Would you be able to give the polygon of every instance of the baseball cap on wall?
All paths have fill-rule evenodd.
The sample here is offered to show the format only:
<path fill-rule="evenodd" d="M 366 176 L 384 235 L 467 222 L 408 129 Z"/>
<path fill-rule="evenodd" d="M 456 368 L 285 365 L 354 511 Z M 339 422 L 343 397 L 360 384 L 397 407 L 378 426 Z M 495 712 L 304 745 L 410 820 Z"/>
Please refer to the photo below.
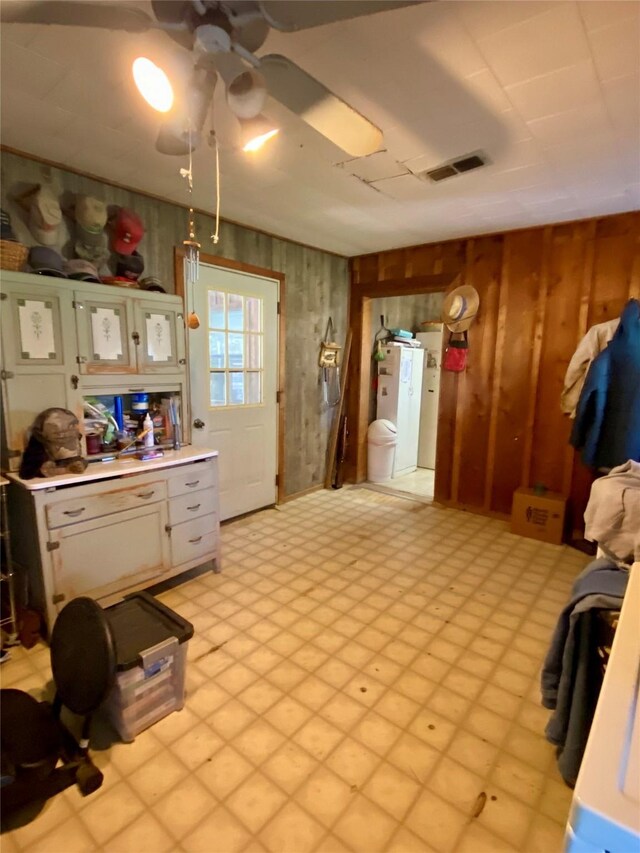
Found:
<path fill-rule="evenodd" d="M 106 204 L 95 197 L 81 195 L 76 198 L 75 209 L 75 216 L 77 227 L 76 237 L 78 242 L 86 246 L 95 245 L 101 245 L 104 241 L 103 231 L 107 221 L 107 211 Z"/>
<path fill-rule="evenodd" d="M 62 221 L 62 212 L 58 201 L 51 187 L 45 185 L 38 188 L 36 192 L 31 196 L 29 208 L 29 229 L 34 238 L 41 244 L 47 246 L 52 246 L 57 243 L 59 234 L 59 227 Z"/>
<path fill-rule="evenodd" d="M 133 281 L 137 281 L 144 269 L 144 258 L 136 251 L 128 255 L 116 255 L 116 276 L 128 278 Z"/>
<path fill-rule="evenodd" d="M 59 253 L 50 247 L 40 246 L 33 246 L 30 250 L 28 256 L 28 266 L 31 272 L 38 274 L 63 278 L 67 277 L 63 264 L 63 260 Z"/>
<path fill-rule="evenodd" d="M 139 216 L 132 210 L 125 208 L 120 208 L 112 224 L 112 232 L 111 247 L 113 251 L 121 255 L 131 255 L 136 249 L 143 237 L 145 232 L 144 226 Z"/>
<path fill-rule="evenodd" d="M 64 269 L 70 279 L 82 281 L 101 283 L 97 271 L 94 265 L 88 261 L 83 259 L 72 259 L 64 262 Z"/>

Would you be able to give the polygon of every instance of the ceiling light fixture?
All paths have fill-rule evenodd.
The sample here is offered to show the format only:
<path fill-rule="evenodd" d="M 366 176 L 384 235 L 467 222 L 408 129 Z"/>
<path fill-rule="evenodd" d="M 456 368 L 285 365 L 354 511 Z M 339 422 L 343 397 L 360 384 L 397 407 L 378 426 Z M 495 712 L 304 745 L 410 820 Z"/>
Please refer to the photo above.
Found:
<path fill-rule="evenodd" d="M 133 62 L 132 69 L 134 80 L 139 92 L 151 107 L 160 112 L 166 113 L 171 109 L 174 99 L 173 88 L 165 72 L 148 58 L 140 57 Z"/>
<path fill-rule="evenodd" d="M 242 150 L 246 152 L 251 152 L 259 150 L 267 141 L 275 136 L 280 130 L 274 127 L 264 116 L 260 115 L 254 118 L 240 121 L 242 129 Z"/>

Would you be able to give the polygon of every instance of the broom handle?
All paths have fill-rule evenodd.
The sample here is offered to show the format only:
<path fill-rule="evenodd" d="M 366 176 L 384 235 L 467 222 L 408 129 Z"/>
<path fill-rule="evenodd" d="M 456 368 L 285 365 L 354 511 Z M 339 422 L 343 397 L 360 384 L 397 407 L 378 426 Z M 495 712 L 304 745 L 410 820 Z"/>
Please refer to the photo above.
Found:
<path fill-rule="evenodd" d="M 352 339 L 352 332 L 349 330 L 346 338 L 342 368 L 340 380 L 340 397 L 334 414 L 327 451 L 325 479 L 324 484 L 325 488 L 331 488 L 333 477 L 339 431 L 344 406 L 345 394 L 345 389 L 347 380 Z"/>

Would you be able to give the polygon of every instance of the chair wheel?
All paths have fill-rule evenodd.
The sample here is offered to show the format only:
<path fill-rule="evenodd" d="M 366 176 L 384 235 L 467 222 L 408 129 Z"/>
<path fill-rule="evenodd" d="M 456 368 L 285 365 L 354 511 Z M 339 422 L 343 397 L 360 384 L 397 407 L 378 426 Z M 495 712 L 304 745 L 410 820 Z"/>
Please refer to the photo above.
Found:
<path fill-rule="evenodd" d="M 103 774 L 97 767 L 89 762 L 80 765 L 77 771 L 76 778 L 76 782 L 82 795 L 86 796 L 94 792 L 100 788 L 103 782 Z"/>

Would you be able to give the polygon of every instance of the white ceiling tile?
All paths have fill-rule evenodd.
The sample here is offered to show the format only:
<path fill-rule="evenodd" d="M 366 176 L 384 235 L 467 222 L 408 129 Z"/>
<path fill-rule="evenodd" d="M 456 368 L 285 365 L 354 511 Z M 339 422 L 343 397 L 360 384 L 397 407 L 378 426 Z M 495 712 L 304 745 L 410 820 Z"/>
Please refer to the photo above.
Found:
<path fill-rule="evenodd" d="M 494 114 L 504 112 L 512 109 L 512 105 L 492 70 L 486 69 L 465 77 L 464 86 L 477 98 Z"/>
<path fill-rule="evenodd" d="M 632 205 L 636 208 L 640 208 L 640 181 L 634 183 L 627 186 L 625 190 L 625 194 L 629 200 Z"/>
<path fill-rule="evenodd" d="M 599 0 L 586 0 L 578 3 L 578 7 L 585 24 L 587 30 L 593 30 L 610 25 L 616 21 L 638 20 L 640 16 L 640 6 L 636 0 Z"/>
<path fill-rule="evenodd" d="M 637 145 L 640 135 L 640 109 L 636 105 L 640 104 L 640 75 L 634 75 L 627 77 L 623 77 L 608 81 L 602 84 L 602 90 L 607 110 L 616 131 L 620 137 L 628 140 L 631 145 Z"/>
<path fill-rule="evenodd" d="M 404 175 L 376 181 L 371 185 L 380 192 L 388 196 L 397 200 L 412 200 L 416 199 L 423 200 L 428 196 L 428 183 L 413 175 Z"/>
<path fill-rule="evenodd" d="M 365 157 L 347 160 L 338 166 L 346 172 L 369 182 L 376 181 L 386 178 L 391 178 L 405 174 L 409 171 L 386 151 L 381 151 Z"/>
<path fill-rule="evenodd" d="M 7 80 L 12 80 L 11 89 L 36 98 L 43 98 L 48 95 L 65 74 L 65 66 L 44 58 L 37 58 L 28 48 L 24 48 L 13 42 L 4 43 L 1 54 L 1 73 L 4 87 Z"/>
<path fill-rule="evenodd" d="M 572 109 L 560 113 L 529 121 L 527 125 L 531 133 L 543 147 L 570 142 L 575 143 L 576 137 L 581 138 L 595 133 L 599 133 L 609 126 L 609 117 L 603 101 L 597 100 L 585 104 L 581 104 Z"/>
<path fill-rule="evenodd" d="M 599 91 L 597 78 L 591 61 L 586 61 L 578 64 L 536 77 L 528 81 L 505 87 L 506 93 L 522 117 L 527 121 L 562 112 L 570 109 L 581 103 L 595 99 Z"/>
<path fill-rule="evenodd" d="M 424 26 L 416 28 L 410 33 L 410 39 L 416 43 L 426 55 L 434 59 L 444 68 L 457 77 L 461 76 L 465 77 L 486 69 L 486 62 L 471 36 L 459 26 L 459 21 L 455 14 L 455 3 L 432 3 Z"/>
<path fill-rule="evenodd" d="M 640 54 L 638 48 L 640 41 L 640 21 L 632 20 L 624 20 L 590 33 L 590 40 L 597 73 L 602 81 L 633 74 L 637 74 L 640 70 Z"/>
<path fill-rule="evenodd" d="M 3 27 L 3 42 L 12 42 L 26 48 L 32 43 L 38 32 L 38 28 L 28 25 L 12 25 L 12 27 Z"/>
<path fill-rule="evenodd" d="M 559 2 L 548 11 L 478 41 L 479 48 L 500 82 L 505 86 L 520 82 L 590 59 L 589 46 L 581 25 L 581 21 L 575 4 Z"/>
<path fill-rule="evenodd" d="M 467 2 L 456 3 L 456 12 L 471 34 L 477 39 L 482 38 L 501 31 L 529 18 L 542 14 L 555 6 L 557 2 L 531 2 L 524 0 L 517 2 L 505 2 L 505 0 L 467 0 Z"/>

